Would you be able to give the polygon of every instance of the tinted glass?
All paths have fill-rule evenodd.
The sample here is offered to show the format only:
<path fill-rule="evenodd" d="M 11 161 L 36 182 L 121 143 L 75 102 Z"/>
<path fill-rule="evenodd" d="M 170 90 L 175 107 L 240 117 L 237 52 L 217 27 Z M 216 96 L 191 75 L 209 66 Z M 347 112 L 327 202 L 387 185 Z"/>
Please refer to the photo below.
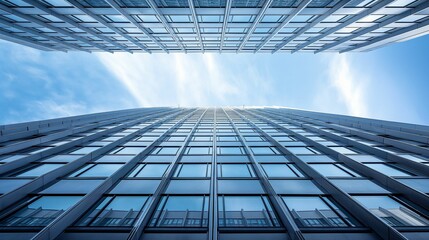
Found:
<path fill-rule="evenodd" d="M 163 227 L 207 227 L 208 207 L 208 197 L 200 196 L 164 196 L 159 205 L 151 221 L 150 226 Z"/>
<path fill-rule="evenodd" d="M 219 225 L 223 227 L 267 227 L 280 226 L 273 211 L 266 197 L 256 196 L 220 196 L 219 199 Z"/>
<path fill-rule="evenodd" d="M 220 177 L 253 177 L 254 175 L 253 170 L 251 170 L 251 166 L 249 166 L 246 164 L 222 164 L 218 166 L 218 173 Z"/>
<path fill-rule="evenodd" d="M 43 196 L 16 212 L 11 215 L 0 221 L 0 226 L 46 226 L 56 218 L 62 213 L 81 199 L 81 196 Z"/>
<path fill-rule="evenodd" d="M 82 219 L 78 224 L 80 226 L 131 226 L 134 222 L 138 216 L 141 210 L 145 204 L 148 198 L 147 196 L 118 196 L 114 197 L 108 197 L 103 200 L 95 209 Z"/>
<path fill-rule="evenodd" d="M 64 166 L 64 164 L 41 164 L 39 165 L 35 165 L 37 166 L 33 168 L 24 172 L 17 174 L 16 177 L 37 177 L 47 173 L 58 168 L 62 166 Z"/>
<path fill-rule="evenodd" d="M 349 221 L 345 221 L 348 217 L 343 213 L 330 201 L 326 198 L 314 197 L 289 196 L 291 197 L 283 197 L 284 202 L 285 202 L 298 225 L 302 227 L 346 227 L 350 225 L 355 226 Z"/>

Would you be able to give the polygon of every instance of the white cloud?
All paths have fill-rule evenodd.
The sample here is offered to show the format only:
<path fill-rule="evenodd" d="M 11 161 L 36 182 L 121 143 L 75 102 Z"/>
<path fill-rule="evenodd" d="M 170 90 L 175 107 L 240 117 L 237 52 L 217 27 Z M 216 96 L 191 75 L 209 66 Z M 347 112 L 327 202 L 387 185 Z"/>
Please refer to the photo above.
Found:
<path fill-rule="evenodd" d="M 320 91 L 319 91 L 314 100 L 317 111 L 324 111 L 336 113 L 352 115 L 362 117 L 368 117 L 370 113 L 366 95 L 368 91 L 368 84 L 369 80 L 365 73 L 359 72 L 356 65 L 354 65 L 350 55 L 344 54 L 337 54 L 328 56 L 330 57 L 324 59 L 324 64 L 327 64 L 327 70 L 326 74 L 327 79 L 323 79 L 319 84 Z"/>
<path fill-rule="evenodd" d="M 263 104 L 266 96 L 269 92 L 269 81 L 261 77 L 259 73 L 251 67 L 253 63 L 240 56 L 228 56 L 216 54 L 184 54 L 180 53 L 174 54 L 141 54 L 115 53 L 114 55 L 103 53 L 97 55 L 106 67 L 128 90 L 141 106 L 196 106 L 246 104 L 251 101 L 255 104 Z M 259 94 L 255 95 L 255 89 L 259 89 Z"/>

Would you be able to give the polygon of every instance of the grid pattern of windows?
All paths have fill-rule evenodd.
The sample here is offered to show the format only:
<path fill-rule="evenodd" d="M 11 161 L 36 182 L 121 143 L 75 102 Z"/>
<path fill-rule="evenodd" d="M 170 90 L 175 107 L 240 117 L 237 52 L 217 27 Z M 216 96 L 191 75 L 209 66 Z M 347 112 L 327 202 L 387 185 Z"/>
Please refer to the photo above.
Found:
<path fill-rule="evenodd" d="M 429 23 L 428 2 L 421 0 L 378 1 L 364 0 L 341 1 L 337 0 L 274 0 L 270 1 L 256 0 L 213 1 L 201 0 L 148 0 L 144 1 L 122 0 L 46 0 L 42 1 L 30 0 L 2 0 L 0 4 L 0 35 L 5 39 L 41 49 L 48 50 L 62 51 L 155 52 L 289 52 L 303 51 L 310 52 L 332 51 L 336 52 L 353 51 L 362 51 L 378 47 L 382 45 L 424 34 Z"/>
<path fill-rule="evenodd" d="M 384 239 L 386 230 L 397 239 L 415 235 L 424 240 L 429 234 L 429 127 L 280 108 L 144 108 L 67 118 L 0 126 L 0 239 L 26 239 L 29 233 L 39 239 L 47 234 L 56 239 L 100 239 L 111 233 L 114 239 L 207 239 L 208 233 L 215 239 L 248 239 L 251 233 L 261 239 L 304 239 L 308 238 L 331 239 L 334 233 L 341 239 Z M 83 5 L 104 7 L 104 1 L 78 1 Z M 312 18 L 296 18 L 294 22 L 311 21 Z M 174 17 L 167 21 L 189 21 L 184 18 Z M 34 128 L 44 133 L 34 135 Z M 268 18 L 263 21 L 276 21 Z"/>

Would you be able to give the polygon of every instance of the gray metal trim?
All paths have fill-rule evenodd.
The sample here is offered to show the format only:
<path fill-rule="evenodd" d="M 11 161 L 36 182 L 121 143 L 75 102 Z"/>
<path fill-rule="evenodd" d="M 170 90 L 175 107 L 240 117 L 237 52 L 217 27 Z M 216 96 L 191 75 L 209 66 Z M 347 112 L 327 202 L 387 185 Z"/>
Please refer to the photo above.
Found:
<path fill-rule="evenodd" d="M 149 53 L 151 53 L 151 52 L 148 48 L 138 41 L 128 35 L 123 33 L 115 27 L 108 23 L 103 19 L 99 16 L 95 14 L 88 9 L 83 6 L 78 2 L 75 0 L 66 0 L 72 5 L 80 10 L 84 13 L 95 19 L 100 23 L 113 31 L 117 34 L 123 37 L 143 50 Z M 131 53 L 131 50 L 127 49 L 129 50 L 127 51 Z"/>
<path fill-rule="evenodd" d="M 406 11 L 398 15 L 391 17 L 384 21 L 373 26 L 369 27 L 357 32 L 358 33 L 352 33 L 350 36 L 341 38 L 339 41 L 333 42 L 334 43 L 324 45 L 322 48 L 314 52 L 317 53 L 322 52 L 346 42 L 363 35 L 392 23 L 393 23 L 411 15 L 415 14 L 428 8 L 429 8 L 429 2 L 427 1 L 426 1 L 416 7 Z M 349 50 L 345 50 L 343 51 L 347 51 Z"/>
<path fill-rule="evenodd" d="M 224 109 L 222 108 L 225 114 L 228 118 L 234 129 L 235 133 L 239 138 L 246 151 L 247 155 L 251 161 L 252 165 L 254 166 L 254 170 L 262 184 L 272 203 L 275 210 L 283 224 L 286 227 L 288 236 L 293 240 L 303 240 L 305 239 L 300 230 L 293 219 L 292 215 L 290 213 L 287 209 L 281 198 L 276 193 L 268 179 L 264 173 L 262 168 L 259 163 L 255 158 L 250 148 L 247 144 L 244 138 L 238 129 L 234 122 Z M 237 111 L 231 110 L 235 112 Z"/>
<path fill-rule="evenodd" d="M 274 0 L 266 0 L 264 3 L 264 4 L 259 11 L 256 17 L 251 26 L 244 37 L 237 51 L 237 52 L 241 51 L 246 43 L 253 33 L 257 26 L 264 16 L 265 13 L 270 6 L 273 1 Z"/>
<path fill-rule="evenodd" d="M 297 7 L 297 8 L 292 11 L 280 24 L 281 25 L 277 26 L 275 30 L 254 50 L 255 54 L 257 52 L 265 46 L 272 38 L 276 36 L 279 31 L 283 29 L 283 27 L 287 25 L 290 21 L 304 9 L 308 6 L 307 5 L 312 1 L 310 0 L 304 0 L 300 2 L 300 3 Z M 337 3 L 336 7 L 338 5 Z"/>
<path fill-rule="evenodd" d="M 305 33 L 307 31 L 325 19 L 330 16 L 335 12 L 342 8 L 343 6 L 352 1 L 353 0 L 343 0 L 339 2 L 334 6 L 327 11 L 322 15 L 319 16 L 310 23 L 305 26 L 305 27 L 300 29 L 297 33 L 293 34 L 293 36 L 286 39 L 281 42 L 282 43 L 277 44 L 275 48 L 271 53 L 274 53 L 278 51 L 294 39 Z"/>
<path fill-rule="evenodd" d="M 150 199 L 149 205 L 146 209 L 140 216 L 127 239 L 128 240 L 139 240 L 144 233 L 144 229 L 149 222 L 157 207 L 160 200 L 168 185 L 169 181 L 173 175 L 176 169 L 181 156 L 185 150 L 185 148 L 189 142 L 201 120 L 207 112 L 206 108 L 193 127 L 191 131 L 187 136 L 185 140 L 176 154 L 175 159 L 173 160 L 163 176 L 162 180 L 157 189 Z M 198 109 L 175 124 L 175 126 L 178 126 L 194 114 L 198 113 Z M 170 133 L 170 131 L 167 131 L 166 134 Z"/>
<path fill-rule="evenodd" d="M 188 0 L 189 7 L 191 11 L 192 18 L 193 18 L 194 25 L 196 29 L 197 34 L 201 48 L 201 50 L 204 54 L 204 46 L 200 30 L 200 27 L 198 21 L 197 15 L 194 4 L 193 0 Z"/>
<path fill-rule="evenodd" d="M 321 151 L 342 160 L 345 164 L 363 176 L 377 180 L 378 183 L 383 186 L 387 189 L 392 189 L 403 194 L 407 198 L 412 201 L 418 204 L 425 209 L 429 210 L 429 196 L 400 182 L 392 177 L 385 175 L 363 164 L 352 159 L 346 155 L 337 152 L 331 149 L 300 134 L 294 132 L 294 134 L 300 136 L 304 142 L 308 142 L 315 146 Z M 338 136 L 320 129 L 317 129 L 306 125 L 291 119 L 289 119 L 289 122 L 308 130 L 332 137 L 337 140 L 344 141 L 343 137 L 336 138 L 333 136 Z M 285 117 L 278 117 L 283 119 Z M 283 126 L 282 129 L 286 129 Z M 292 132 L 294 131 L 286 130 Z"/>
<path fill-rule="evenodd" d="M 4 31 L 0 29 L 0 37 L 5 40 L 24 45 L 28 47 L 36 48 L 36 49 L 48 51 L 56 51 L 67 52 L 66 50 L 62 49 L 56 48 L 53 46 L 46 45 L 44 44 L 29 40 L 28 38 L 23 37 L 13 34 Z M 0 18 L 1 22 L 0 23 L 5 25 L 7 24 L 4 24 Z"/>
<path fill-rule="evenodd" d="M 162 14 L 154 1 L 155 0 L 146 0 L 146 1 L 150 7 L 154 10 L 155 14 L 158 18 L 169 33 L 170 35 L 175 41 L 179 47 L 183 50 L 185 50 L 182 43 L 181 42 L 178 38 L 176 34 L 172 28 L 163 14 Z"/>
<path fill-rule="evenodd" d="M 61 176 L 65 175 L 78 168 L 82 166 L 87 162 L 94 158 L 111 150 L 120 144 L 127 139 L 131 138 L 140 132 L 135 132 L 124 137 L 125 140 L 119 140 L 111 143 L 79 158 L 74 161 L 34 179 L 22 186 L 10 192 L 4 194 L 0 196 L 0 210 L 4 209 L 16 202 L 16 200 L 24 197 L 28 194 L 45 185 L 53 181 L 57 178 Z M 87 137 L 73 141 L 73 145 L 81 144 L 88 141 L 99 137 L 103 135 L 108 134 L 133 125 L 144 120 L 151 119 L 160 115 L 165 115 L 165 112 L 160 114 L 153 114 L 148 117 L 131 121 L 118 126 L 96 134 L 91 135 Z M 64 150 L 64 147 L 61 146 L 57 147 L 58 151 Z M 142 128 L 142 131 L 148 129 L 146 128 Z M 34 160 L 32 157 L 31 159 L 33 162 Z M 30 161 L 26 161 L 25 164 L 29 162 Z M 167 113 L 171 115 L 171 112 Z M 13 170 L 17 168 L 11 169 Z"/>
<path fill-rule="evenodd" d="M 226 0 L 226 5 L 224 15 L 224 20 L 222 25 L 221 40 L 220 51 L 221 53 L 223 48 L 225 37 L 225 36 L 227 28 L 229 17 L 231 11 L 232 1 L 234 0 Z"/>
<path fill-rule="evenodd" d="M 79 202 L 59 216 L 52 222 L 35 235 L 31 240 L 52 240 L 59 236 L 65 229 L 79 218 L 82 212 L 89 210 L 94 202 L 102 196 L 104 192 L 111 188 L 118 181 L 124 176 L 140 161 L 141 157 L 151 151 L 154 144 L 158 143 L 158 139 L 152 142 L 148 147 L 118 170 L 111 176 L 102 183 L 94 190 L 84 196 Z M 170 114 L 166 117 L 155 122 L 145 127 L 114 142 L 118 144 L 118 145 L 145 131 L 151 127 L 158 125 L 166 120 L 175 117 L 182 112 Z M 164 136 L 168 131 L 161 135 L 160 137 Z"/>
<path fill-rule="evenodd" d="M 154 42 L 163 50 L 167 53 L 169 52 L 162 43 L 157 40 L 152 34 L 150 34 L 148 30 L 139 23 L 125 11 L 113 0 L 104 0 L 109 4 L 123 16 L 129 20 L 132 24 L 138 28 L 147 36 Z"/>
<path fill-rule="evenodd" d="M 329 180 L 296 156 L 276 140 L 257 126 L 250 120 L 248 120 L 254 128 L 256 128 L 278 148 L 285 154 L 292 156 L 291 159 L 304 173 L 311 177 L 328 193 L 340 204 L 345 207 L 350 212 L 360 221 L 379 235 L 382 239 L 389 240 L 405 240 L 408 239 L 399 232 L 399 231 L 387 224 L 379 218 L 374 215 L 362 205 L 356 201 L 347 193 L 343 191 L 333 184 Z M 265 121 L 273 126 L 281 129 L 287 133 L 295 135 L 305 142 L 313 142 L 304 136 L 286 128 L 270 120 L 269 118 L 261 116 L 245 110 L 245 112 Z M 323 145 L 318 147 L 324 147 Z"/>
<path fill-rule="evenodd" d="M 403 34 L 406 34 L 412 31 L 429 26 L 429 19 L 425 21 L 420 23 L 417 23 L 409 27 L 406 27 L 396 31 L 380 37 L 377 37 L 370 41 L 362 44 L 359 44 L 355 46 L 340 51 L 340 53 L 351 51 L 362 48 L 367 47 L 376 43 L 378 43 L 382 41 L 388 40 L 395 37 L 399 36 Z"/>
<path fill-rule="evenodd" d="M 291 52 L 294 53 L 306 47 L 307 46 L 312 44 L 337 31 L 357 21 L 380 9 L 386 6 L 394 1 L 395 0 L 382 0 L 370 8 L 363 11 L 346 21 L 333 28 L 331 28 L 327 31 L 326 32 L 315 37 L 310 40 L 305 42 L 305 43 L 298 46 Z"/>

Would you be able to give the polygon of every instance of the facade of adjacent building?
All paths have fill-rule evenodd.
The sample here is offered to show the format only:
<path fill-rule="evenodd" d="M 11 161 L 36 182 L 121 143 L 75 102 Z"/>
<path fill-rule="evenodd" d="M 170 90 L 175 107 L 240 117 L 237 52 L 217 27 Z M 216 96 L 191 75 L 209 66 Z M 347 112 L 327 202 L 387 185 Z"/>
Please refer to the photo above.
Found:
<path fill-rule="evenodd" d="M 429 239 L 429 127 L 425 126 L 281 108 L 141 108 L 0 126 L 0 239 L 119 240 L 156 240 L 160 239 L 225 240 L 322 240 Z"/>
<path fill-rule="evenodd" d="M 17 43 L 48 51 L 125 52 L 169 53 L 178 52 L 233 52 L 257 53 L 332 52 L 367 51 L 392 43 L 407 40 L 429 33 L 429 2 L 425 0 L 0 0 L 0 38 Z"/>

